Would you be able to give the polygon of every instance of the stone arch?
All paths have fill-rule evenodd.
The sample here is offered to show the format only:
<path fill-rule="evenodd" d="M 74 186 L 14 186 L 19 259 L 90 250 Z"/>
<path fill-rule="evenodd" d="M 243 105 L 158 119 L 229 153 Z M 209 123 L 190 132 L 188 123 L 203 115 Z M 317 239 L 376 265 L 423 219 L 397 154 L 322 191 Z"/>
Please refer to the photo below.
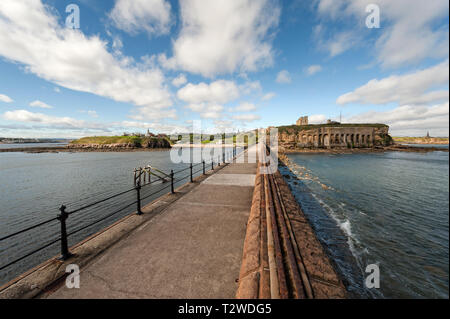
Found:
<path fill-rule="evenodd" d="M 325 147 L 329 147 L 330 145 L 330 138 L 328 134 L 324 134 L 323 137 L 323 144 Z"/>

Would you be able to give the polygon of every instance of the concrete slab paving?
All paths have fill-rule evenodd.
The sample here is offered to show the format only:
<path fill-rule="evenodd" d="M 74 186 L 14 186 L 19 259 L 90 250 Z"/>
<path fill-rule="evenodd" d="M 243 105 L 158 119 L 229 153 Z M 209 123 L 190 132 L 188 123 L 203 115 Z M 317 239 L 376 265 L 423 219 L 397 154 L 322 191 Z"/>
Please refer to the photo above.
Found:
<path fill-rule="evenodd" d="M 228 173 L 230 174 L 215 174 L 207 178 L 202 184 L 213 185 L 244 186 L 248 186 L 253 187 L 255 183 L 255 174 L 234 174 Z"/>
<path fill-rule="evenodd" d="M 223 183 L 201 183 L 162 212 L 104 252 L 80 272 L 80 289 L 70 289 L 62 286 L 42 297 L 51 298 L 234 298 L 238 285 L 236 281 L 239 276 L 247 220 L 250 212 L 256 171 L 256 165 L 232 163 L 220 169 L 214 176 L 228 176 L 227 171 L 240 171 L 239 176 L 216 177 L 215 180 Z"/>

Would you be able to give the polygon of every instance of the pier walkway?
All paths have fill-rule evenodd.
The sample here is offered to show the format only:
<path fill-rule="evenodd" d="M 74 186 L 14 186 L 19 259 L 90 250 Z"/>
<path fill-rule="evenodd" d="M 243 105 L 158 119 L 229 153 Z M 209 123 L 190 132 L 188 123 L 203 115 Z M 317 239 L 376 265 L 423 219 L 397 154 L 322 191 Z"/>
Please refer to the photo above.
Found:
<path fill-rule="evenodd" d="M 199 181 L 184 194 L 170 204 L 166 208 L 125 237 L 104 251 L 80 270 L 80 289 L 68 289 L 62 281 L 59 286 L 43 294 L 40 298 L 235 298 L 237 288 L 247 222 L 251 208 L 257 164 L 234 162 L 226 165 Z M 237 157 L 256 153 L 256 146 Z"/>

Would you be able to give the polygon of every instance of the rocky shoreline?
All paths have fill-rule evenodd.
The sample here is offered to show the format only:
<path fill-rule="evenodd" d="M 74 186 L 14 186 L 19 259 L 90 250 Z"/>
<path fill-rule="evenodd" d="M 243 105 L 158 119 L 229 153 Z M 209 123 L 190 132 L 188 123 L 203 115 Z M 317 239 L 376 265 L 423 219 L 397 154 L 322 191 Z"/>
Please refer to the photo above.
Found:
<path fill-rule="evenodd" d="M 63 147 L 32 147 L 20 148 L 0 149 L 0 152 L 13 152 L 36 153 L 54 153 L 67 152 L 71 153 L 80 152 L 127 152 L 164 151 L 170 149 L 170 147 L 137 147 L 131 144 L 86 144 L 70 145 Z"/>
<path fill-rule="evenodd" d="M 445 152 L 449 152 L 449 148 L 431 147 L 419 147 L 399 144 L 395 144 L 390 146 L 379 146 L 371 148 L 338 148 L 324 149 L 298 148 L 280 149 L 280 153 L 297 153 L 320 154 L 344 154 L 367 153 L 376 153 L 390 151 L 413 152 L 425 153 L 429 152 L 440 151 Z"/>

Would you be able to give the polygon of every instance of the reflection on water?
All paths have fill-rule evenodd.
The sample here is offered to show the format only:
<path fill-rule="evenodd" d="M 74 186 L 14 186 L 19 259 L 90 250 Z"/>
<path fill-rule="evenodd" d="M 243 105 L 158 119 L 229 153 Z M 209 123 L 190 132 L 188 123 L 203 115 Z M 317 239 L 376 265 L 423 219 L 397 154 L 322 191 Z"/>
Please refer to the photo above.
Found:
<path fill-rule="evenodd" d="M 292 163 L 291 170 L 300 180 L 288 180 L 296 196 L 323 243 L 327 248 L 353 290 L 362 293 L 360 277 L 356 276 L 344 255 L 348 248 L 355 257 L 361 275 L 367 265 L 375 263 L 379 265 L 381 273 L 381 287 L 379 291 L 371 293 L 373 297 L 400 298 L 448 298 L 449 244 L 449 163 L 448 152 L 416 153 L 388 152 L 377 154 L 316 155 L 306 154 L 293 154 L 288 156 Z M 346 239 L 346 250 L 342 246 L 342 233 Z"/>

